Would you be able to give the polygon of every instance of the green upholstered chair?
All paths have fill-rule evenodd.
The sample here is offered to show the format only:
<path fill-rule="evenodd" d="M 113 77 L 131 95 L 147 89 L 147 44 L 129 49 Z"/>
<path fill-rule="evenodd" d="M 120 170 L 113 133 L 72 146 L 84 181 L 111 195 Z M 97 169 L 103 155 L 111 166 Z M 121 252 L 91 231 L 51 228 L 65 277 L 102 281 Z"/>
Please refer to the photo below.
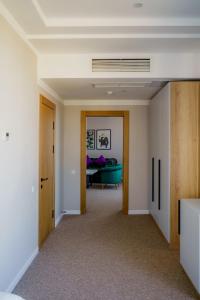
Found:
<path fill-rule="evenodd" d="M 110 184 L 117 185 L 121 183 L 122 181 L 122 169 L 123 169 L 121 164 L 118 164 L 114 166 L 106 166 L 100 169 L 99 170 L 99 171 L 92 176 L 91 181 L 92 183 L 103 184 Z"/>

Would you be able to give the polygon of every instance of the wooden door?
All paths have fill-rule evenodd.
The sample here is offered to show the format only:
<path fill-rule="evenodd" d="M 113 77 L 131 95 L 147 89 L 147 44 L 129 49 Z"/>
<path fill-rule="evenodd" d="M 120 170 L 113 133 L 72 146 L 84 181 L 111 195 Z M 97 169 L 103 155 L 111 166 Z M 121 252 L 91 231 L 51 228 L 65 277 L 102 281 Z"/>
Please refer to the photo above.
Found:
<path fill-rule="evenodd" d="M 199 181 L 199 157 L 200 153 L 199 148 L 200 109 L 199 86 L 199 82 L 174 82 L 171 87 L 171 166 L 171 248 L 179 248 L 178 221 L 178 200 L 186 198 L 199 198 L 200 194 Z"/>
<path fill-rule="evenodd" d="M 39 244 L 40 247 L 54 227 L 54 125 L 55 105 L 45 98 L 46 97 L 41 96 L 40 99 L 40 179 L 39 186 L 40 190 L 39 209 Z"/>

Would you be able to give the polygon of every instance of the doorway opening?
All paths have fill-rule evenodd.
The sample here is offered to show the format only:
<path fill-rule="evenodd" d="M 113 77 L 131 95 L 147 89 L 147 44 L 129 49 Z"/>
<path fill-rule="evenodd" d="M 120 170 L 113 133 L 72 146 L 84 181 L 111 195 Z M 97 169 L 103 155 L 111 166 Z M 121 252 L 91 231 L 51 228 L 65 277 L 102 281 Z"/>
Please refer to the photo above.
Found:
<path fill-rule="evenodd" d="M 56 108 L 55 104 L 43 96 L 41 94 L 40 99 L 40 120 L 39 155 L 39 205 L 39 248 L 41 246 L 55 226 L 55 189 L 54 152 L 54 142 L 55 114 Z"/>
<path fill-rule="evenodd" d="M 80 206 L 81 214 L 86 213 L 87 207 L 87 189 L 91 184 L 98 187 L 104 188 L 104 186 L 110 186 L 110 183 L 115 186 L 116 190 L 122 188 L 122 210 L 124 214 L 128 214 L 128 190 L 129 168 L 129 111 L 82 111 L 81 114 L 81 173 L 81 197 Z M 122 130 L 123 136 L 122 146 L 123 152 L 121 160 L 121 165 L 113 156 L 113 160 L 109 160 L 109 157 L 100 157 L 110 164 L 113 164 L 113 166 L 108 166 L 101 171 L 97 168 L 90 168 L 89 171 L 87 167 L 88 163 L 88 159 L 87 155 L 90 153 L 87 148 L 87 129 L 89 129 L 87 126 L 87 121 L 91 118 L 122 118 L 123 128 Z M 112 138 L 110 129 L 106 128 L 106 129 L 99 128 L 99 130 L 91 131 L 90 134 L 93 135 L 93 141 L 91 144 L 91 148 L 94 148 L 93 142 L 95 145 L 95 150 L 101 149 L 105 149 L 109 150 L 111 143 Z M 90 180 L 91 175 L 94 180 Z M 111 181 L 110 176 L 112 176 L 112 180 Z M 109 174 L 106 172 L 109 171 Z"/>

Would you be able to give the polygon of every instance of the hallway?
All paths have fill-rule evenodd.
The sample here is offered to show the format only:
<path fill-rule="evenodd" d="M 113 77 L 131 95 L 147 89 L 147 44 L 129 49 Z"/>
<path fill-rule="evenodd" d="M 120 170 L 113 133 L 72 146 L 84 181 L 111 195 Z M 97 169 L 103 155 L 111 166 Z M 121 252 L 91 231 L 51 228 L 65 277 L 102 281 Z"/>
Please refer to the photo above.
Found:
<path fill-rule="evenodd" d="M 97 190 L 89 189 L 88 194 L 88 211 L 86 215 L 80 216 L 66 216 L 46 242 L 37 258 L 16 288 L 14 292 L 28 300 L 100 300 L 138 300 L 193 299 L 198 299 L 192 286 L 179 264 L 177 252 L 168 251 L 167 244 L 154 224 L 150 216 L 126 216 L 119 212 L 121 203 L 121 190 Z"/>

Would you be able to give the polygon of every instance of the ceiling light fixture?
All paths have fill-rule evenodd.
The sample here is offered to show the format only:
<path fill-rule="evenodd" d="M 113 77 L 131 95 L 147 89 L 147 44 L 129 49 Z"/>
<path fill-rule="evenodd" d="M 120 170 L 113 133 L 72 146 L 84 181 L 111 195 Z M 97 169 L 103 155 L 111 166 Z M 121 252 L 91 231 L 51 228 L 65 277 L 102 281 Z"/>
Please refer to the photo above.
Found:
<path fill-rule="evenodd" d="M 142 82 L 142 81 L 140 82 L 116 82 L 100 83 L 96 83 L 92 84 L 93 88 L 130 88 L 141 87 L 150 86 L 152 83 L 152 81 L 146 81 Z"/>
<path fill-rule="evenodd" d="M 109 95 L 112 95 L 113 93 L 113 91 L 107 91 L 108 96 Z"/>

